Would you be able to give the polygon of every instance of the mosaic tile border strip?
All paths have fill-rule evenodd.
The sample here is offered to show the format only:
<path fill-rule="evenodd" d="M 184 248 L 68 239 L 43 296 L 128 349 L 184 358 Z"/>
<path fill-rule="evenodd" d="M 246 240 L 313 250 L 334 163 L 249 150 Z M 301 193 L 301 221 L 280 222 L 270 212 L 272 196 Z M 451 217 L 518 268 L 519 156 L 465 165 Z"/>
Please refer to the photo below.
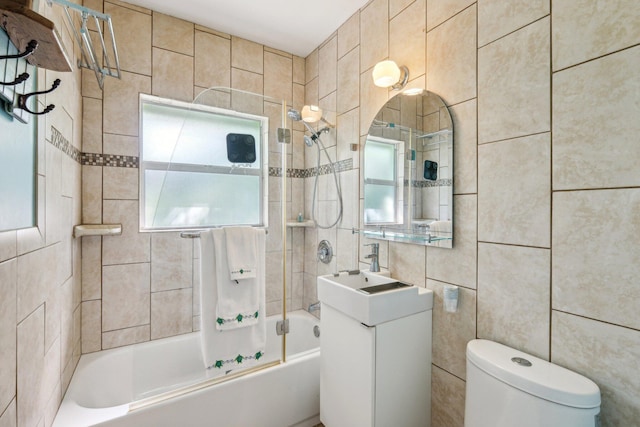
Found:
<path fill-rule="evenodd" d="M 80 163 L 81 161 L 82 153 L 75 147 L 64 137 L 60 131 L 53 126 L 51 126 L 51 139 L 50 143 L 55 147 L 62 151 L 65 155 L 66 154 L 73 160 Z"/>
<path fill-rule="evenodd" d="M 438 187 L 449 186 L 453 186 L 453 179 L 441 179 L 433 181 L 426 180 L 422 180 L 418 181 L 416 180 L 412 181 L 412 187 L 421 188 Z M 408 182 L 409 181 L 405 180 L 403 185 L 407 186 Z"/>
<path fill-rule="evenodd" d="M 139 168 L 139 158 L 135 156 L 115 155 L 107 155 L 95 153 L 82 153 L 82 165 L 95 166 L 120 167 L 129 168 Z"/>
<path fill-rule="evenodd" d="M 287 178 L 305 178 L 314 177 L 316 173 L 316 167 L 312 168 L 304 169 L 299 169 L 287 168 Z M 353 169 L 353 159 L 348 159 L 339 161 L 334 164 L 336 172 L 341 172 L 348 171 Z M 282 177 L 282 168 L 278 167 L 269 167 L 269 176 L 276 177 Z M 330 164 L 320 165 L 320 175 L 324 175 L 332 173 L 332 169 Z"/>

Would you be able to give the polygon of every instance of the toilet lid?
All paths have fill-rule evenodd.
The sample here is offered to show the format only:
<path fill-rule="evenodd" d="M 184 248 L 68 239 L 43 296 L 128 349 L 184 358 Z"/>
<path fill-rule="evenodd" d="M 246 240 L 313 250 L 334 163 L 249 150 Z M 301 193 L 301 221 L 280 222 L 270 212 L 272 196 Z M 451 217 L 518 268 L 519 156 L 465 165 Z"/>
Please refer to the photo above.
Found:
<path fill-rule="evenodd" d="M 488 340 L 473 340 L 467 344 L 467 361 L 486 373 L 507 384 L 535 396 L 563 405 L 578 408 L 595 408 L 600 406 L 600 392 L 598 386 L 591 380 L 577 373 L 539 358 Z"/>

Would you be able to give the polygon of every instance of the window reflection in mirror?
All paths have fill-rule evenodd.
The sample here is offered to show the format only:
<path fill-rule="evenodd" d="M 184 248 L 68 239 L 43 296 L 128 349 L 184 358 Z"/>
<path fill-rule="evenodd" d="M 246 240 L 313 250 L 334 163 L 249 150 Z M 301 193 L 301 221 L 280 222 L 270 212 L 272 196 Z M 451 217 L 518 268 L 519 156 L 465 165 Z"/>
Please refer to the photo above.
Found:
<path fill-rule="evenodd" d="M 367 237 L 451 248 L 453 236 L 453 127 L 449 112 L 443 101 L 435 94 L 424 91 L 418 95 L 399 94 L 389 100 L 380 110 L 371 124 L 365 144 L 363 172 L 364 186 L 364 232 Z"/>

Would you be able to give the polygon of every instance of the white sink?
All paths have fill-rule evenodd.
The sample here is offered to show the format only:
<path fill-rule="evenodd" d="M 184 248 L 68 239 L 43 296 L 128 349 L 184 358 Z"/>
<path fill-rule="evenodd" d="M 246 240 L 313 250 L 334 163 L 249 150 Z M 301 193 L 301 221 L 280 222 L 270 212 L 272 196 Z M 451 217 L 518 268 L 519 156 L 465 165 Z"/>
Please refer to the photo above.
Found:
<path fill-rule="evenodd" d="M 318 297 L 322 304 L 326 304 L 336 309 L 368 326 L 372 326 L 427 310 L 431 310 L 433 306 L 433 291 L 415 286 L 403 287 L 371 293 L 364 292 L 363 288 L 386 284 L 396 283 L 397 281 L 384 274 L 363 271 L 357 274 L 341 273 L 337 275 L 333 274 L 317 277 L 317 284 Z"/>

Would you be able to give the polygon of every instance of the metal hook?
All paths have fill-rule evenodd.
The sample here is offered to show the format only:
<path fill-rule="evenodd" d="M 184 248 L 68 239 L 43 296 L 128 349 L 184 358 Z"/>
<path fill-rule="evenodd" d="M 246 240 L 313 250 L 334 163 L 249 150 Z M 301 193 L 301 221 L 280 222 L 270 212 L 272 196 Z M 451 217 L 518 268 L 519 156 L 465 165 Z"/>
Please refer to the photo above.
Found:
<path fill-rule="evenodd" d="M 35 40 L 31 40 L 27 45 L 24 52 L 18 54 L 10 55 L 6 55 L 0 56 L 0 60 L 14 59 L 18 59 L 23 58 L 30 55 L 36 50 L 38 46 L 38 42 Z"/>
<path fill-rule="evenodd" d="M 28 43 L 24 52 L 18 54 L 10 55 L 1 55 L 0 60 L 17 59 L 23 58 L 28 56 L 32 54 L 38 46 L 38 41 L 32 40 Z M 8 86 L 12 86 L 17 85 L 27 80 L 30 75 L 25 72 L 15 77 L 14 81 L 10 82 L 0 82 L 0 85 Z"/>
<path fill-rule="evenodd" d="M 34 115 L 40 115 L 47 114 L 55 108 L 55 105 L 53 104 L 48 105 L 43 111 L 39 112 L 33 111 L 28 108 L 26 104 L 29 97 L 36 95 L 40 95 L 49 93 L 53 91 L 60 85 L 61 81 L 60 79 L 56 79 L 53 83 L 52 87 L 49 90 L 18 95 L 17 102 L 17 108 L 24 110 Z"/>

